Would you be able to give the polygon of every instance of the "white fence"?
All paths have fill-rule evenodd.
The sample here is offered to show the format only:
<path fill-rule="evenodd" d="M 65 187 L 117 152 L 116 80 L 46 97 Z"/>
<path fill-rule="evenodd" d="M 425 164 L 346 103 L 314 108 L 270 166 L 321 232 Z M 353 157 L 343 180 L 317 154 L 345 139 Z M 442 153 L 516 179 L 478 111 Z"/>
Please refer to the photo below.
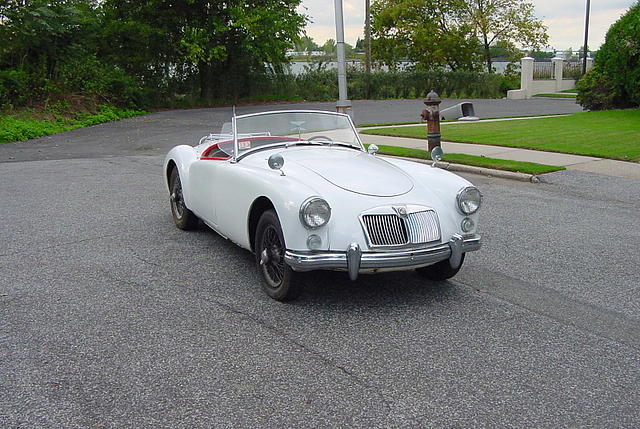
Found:
<path fill-rule="evenodd" d="M 555 57 L 548 63 L 535 63 L 533 58 L 529 57 L 524 57 L 521 61 L 521 88 L 517 90 L 510 90 L 507 94 L 507 99 L 527 99 L 537 94 L 548 93 L 554 93 L 569 89 L 575 88 L 575 80 L 571 78 L 563 78 L 564 71 L 576 67 L 572 63 L 565 65 L 563 59 Z M 593 59 L 587 57 L 587 71 L 593 66 Z"/>

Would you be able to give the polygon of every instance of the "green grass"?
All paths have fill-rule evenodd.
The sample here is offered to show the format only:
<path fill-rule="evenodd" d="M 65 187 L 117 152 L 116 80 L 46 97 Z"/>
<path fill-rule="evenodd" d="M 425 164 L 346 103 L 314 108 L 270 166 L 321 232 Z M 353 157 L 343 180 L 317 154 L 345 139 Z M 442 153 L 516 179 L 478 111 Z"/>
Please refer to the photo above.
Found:
<path fill-rule="evenodd" d="M 442 139 L 446 141 L 472 143 L 521 148 L 599 157 L 636 162 L 640 160 L 640 109 L 630 109 L 628 110 L 618 110 L 576 113 L 568 116 L 478 123 L 454 124 L 442 126 Z M 424 125 L 419 126 L 377 129 L 360 131 L 361 133 L 426 139 L 426 129 Z"/>
<path fill-rule="evenodd" d="M 405 125 L 409 125 L 416 124 L 414 125 L 424 124 L 421 126 L 426 126 L 426 122 L 422 123 L 418 121 L 411 121 L 409 122 L 397 122 L 381 123 L 377 123 L 365 124 L 357 125 L 358 128 L 381 127 L 388 126 Z M 517 118 L 522 117 L 551 116 L 563 116 L 567 114 L 563 113 L 553 113 L 551 114 L 522 115 L 512 116 L 486 117 L 484 117 L 480 120 L 497 119 Z M 456 122 L 456 120 L 444 120 L 445 123 L 452 122 Z"/>
<path fill-rule="evenodd" d="M 453 163 L 500 170 L 525 173 L 534 175 L 548 173 L 565 169 L 564 167 L 552 166 L 534 163 L 498 159 L 462 154 L 446 153 L 443 158 L 443 161 Z M 379 153 L 389 155 L 430 160 L 430 153 L 424 150 L 392 146 L 381 145 Z"/>
<path fill-rule="evenodd" d="M 541 97 L 558 98 L 575 98 L 577 94 L 573 93 L 543 93 L 541 94 L 537 94 L 533 96 L 537 97 Z"/>
<path fill-rule="evenodd" d="M 123 109 L 106 105 L 101 105 L 96 112 L 81 112 L 64 116 L 57 114 L 45 114 L 35 111 L 24 111 L 17 114 L 0 116 L 0 143 L 4 143 L 18 141 L 23 141 L 56 133 L 66 131 L 144 114 L 147 113 L 143 111 Z"/>
<path fill-rule="evenodd" d="M 560 91 L 560 92 L 565 93 L 570 93 L 577 94 L 577 89 L 573 88 L 575 89 L 569 89 Z"/>

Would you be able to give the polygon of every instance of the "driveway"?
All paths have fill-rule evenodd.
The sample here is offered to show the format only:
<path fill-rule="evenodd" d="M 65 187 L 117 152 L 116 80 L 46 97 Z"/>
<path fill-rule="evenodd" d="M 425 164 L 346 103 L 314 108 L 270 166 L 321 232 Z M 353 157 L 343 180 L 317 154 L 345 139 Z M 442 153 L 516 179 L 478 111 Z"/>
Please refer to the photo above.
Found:
<path fill-rule="evenodd" d="M 161 170 L 165 148 L 209 131 L 209 124 L 223 119 L 216 110 L 166 112 L 77 131 L 18 145 L 0 145 L 0 165 L 0 321 L 0 427 L 10 427 L 637 427 L 640 420 L 640 290 L 637 282 L 640 194 L 639 182 L 570 170 L 545 176 L 545 183 L 531 184 L 477 176 L 466 176 L 480 187 L 485 197 L 481 227 L 486 246 L 468 257 L 461 272 L 451 282 L 429 283 L 410 272 L 363 276 L 353 284 L 344 273 L 307 273 L 302 297 L 289 305 L 272 301 L 261 292 L 251 255 L 205 228 L 189 233 L 173 227 Z"/>

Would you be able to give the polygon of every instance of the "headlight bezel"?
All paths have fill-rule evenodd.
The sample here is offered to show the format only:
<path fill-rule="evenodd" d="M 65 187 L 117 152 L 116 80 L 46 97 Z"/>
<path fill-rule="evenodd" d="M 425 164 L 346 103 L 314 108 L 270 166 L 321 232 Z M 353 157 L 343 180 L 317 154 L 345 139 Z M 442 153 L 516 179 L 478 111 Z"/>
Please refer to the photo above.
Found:
<path fill-rule="evenodd" d="M 458 211 L 465 216 L 469 216 L 477 212 L 480 208 L 482 204 L 482 195 L 480 191 L 477 187 L 473 186 L 466 186 L 459 191 L 456 196 L 456 203 Z M 477 202 L 477 206 L 473 209 L 467 209 L 464 203 L 468 201 Z M 477 199 L 470 200 L 468 196 L 473 194 L 477 194 Z"/>
<path fill-rule="evenodd" d="M 299 217 L 301 222 L 304 227 L 311 230 L 315 230 L 324 226 L 330 221 L 331 217 L 331 207 L 328 202 L 324 199 L 318 196 L 314 196 L 306 199 L 301 205 L 299 211 Z M 309 216 L 308 210 L 312 207 L 313 204 L 322 204 L 326 205 L 326 220 L 321 224 L 310 224 L 307 220 L 307 216 Z"/>

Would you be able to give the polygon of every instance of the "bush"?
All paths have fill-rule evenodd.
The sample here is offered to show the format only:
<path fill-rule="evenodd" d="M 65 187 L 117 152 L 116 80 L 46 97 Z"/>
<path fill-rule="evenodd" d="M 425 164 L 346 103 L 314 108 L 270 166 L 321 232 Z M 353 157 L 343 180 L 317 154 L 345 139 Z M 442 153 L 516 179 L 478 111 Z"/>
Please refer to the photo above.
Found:
<path fill-rule="evenodd" d="M 577 103 L 590 110 L 604 110 L 613 109 L 621 103 L 620 99 L 620 95 L 616 87 L 610 78 L 596 68 L 593 68 L 577 82 L 576 87 L 578 92 L 576 98 Z"/>
<path fill-rule="evenodd" d="M 25 72 L 17 70 L 5 70 L 0 72 L 0 108 L 14 106 L 23 106 L 27 101 L 27 95 L 29 92 L 30 81 L 29 83 L 29 75 Z"/>
<path fill-rule="evenodd" d="M 640 106 L 640 2 L 637 2 L 615 23 L 608 30 L 605 41 L 597 53 L 593 71 L 583 78 L 585 82 L 578 85 L 578 96 L 577 101 L 584 107 L 591 109 L 604 109 Z"/>

